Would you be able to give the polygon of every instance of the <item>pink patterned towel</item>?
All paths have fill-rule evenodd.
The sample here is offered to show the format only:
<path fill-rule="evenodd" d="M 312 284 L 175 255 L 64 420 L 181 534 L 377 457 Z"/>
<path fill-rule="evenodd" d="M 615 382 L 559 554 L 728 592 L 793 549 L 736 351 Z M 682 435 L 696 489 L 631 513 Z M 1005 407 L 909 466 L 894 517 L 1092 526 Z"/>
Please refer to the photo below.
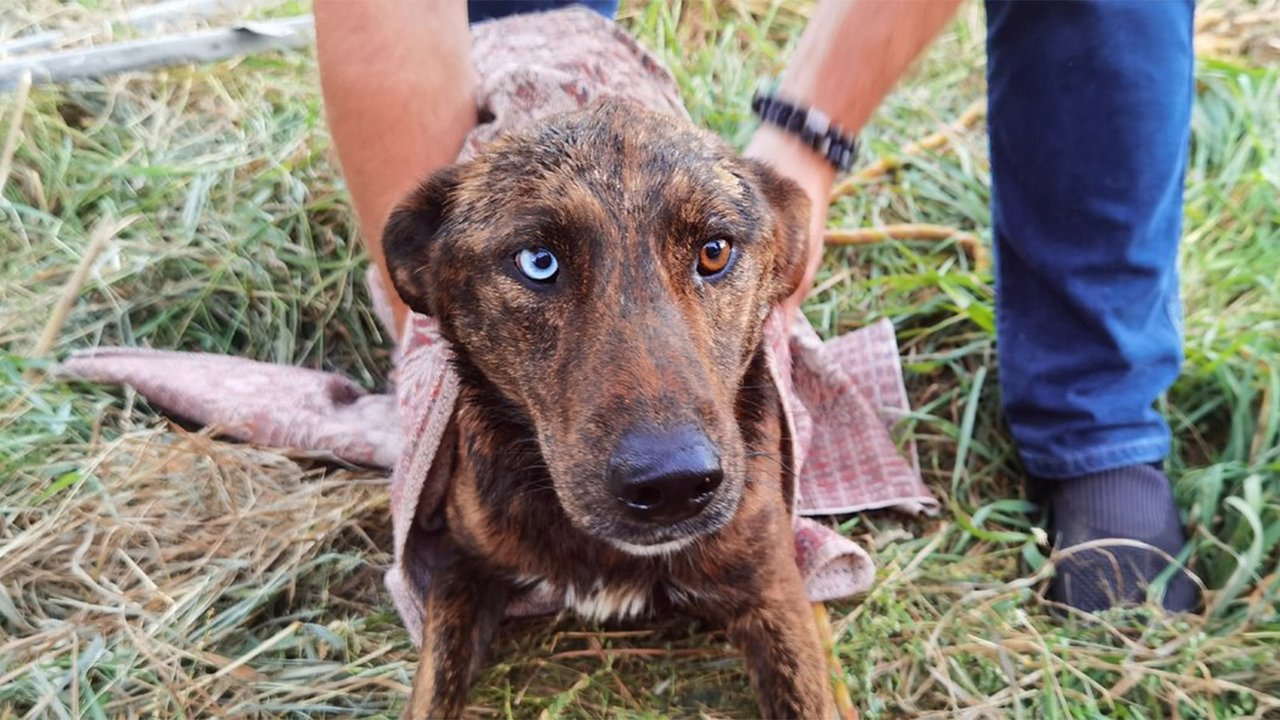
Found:
<path fill-rule="evenodd" d="M 105 348 L 73 355 L 61 367 L 62 375 L 99 382 L 131 385 L 161 409 L 244 441 L 291 449 L 376 467 L 394 467 L 391 489 L 396 564 L 387 572 L 387 584 L 415 642 L 420 638 L 422 598 L 415 595 L 402 563 L 409 527 L 417 511 L 437 508 L 448 479 L 430 472 L 457 399 L 457 380 L 448 364 L 450 349 L 431 318 L 412 314 L 396 354 L 396 396 L 367 394 L 348 379 L 332 374 L 229 357 L 137 349 Z M 874 577 L 871 559 L 857 544 L 804 515 L 846 513 L 875 508 L 893 508 L 912 513 L 937 511 L 938 504 L 919 478 L 913 443 L 905 443 L 906 460 L 893 440 L 893 425 L 909 411 L 892 326 L 887 320 L 824 343 L 801 316 L 789 325 L 775 311 L 766 330 L 770 368 L 779 386 L 799 468 L 795 524 L 797 559 L 813 601 L 847 597 L 867 590 Z M 474 26 L 473 56 L 480 81 L 478 97 L 490 120 L 471 133 L 459 159 L 465 161 L 502 131 L 555 112 L 578 108 L 606 96 L 685 116 L 671 75 L 626 33 L 591 11 L 573 9 L 513 17 Z M 511 614 L 540 613 L 563 607 L 562 597 L 532 597 L 512 606 Z M 370 288 L 386 325 L 385 291 L 374 280 Z"/>

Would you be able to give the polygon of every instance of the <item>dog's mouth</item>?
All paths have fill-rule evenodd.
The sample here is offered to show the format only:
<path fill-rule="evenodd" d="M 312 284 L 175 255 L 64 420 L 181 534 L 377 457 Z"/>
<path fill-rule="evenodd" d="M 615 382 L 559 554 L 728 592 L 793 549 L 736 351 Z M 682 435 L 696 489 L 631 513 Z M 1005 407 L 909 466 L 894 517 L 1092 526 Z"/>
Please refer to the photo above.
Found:
<path fill-rule="evenodd" d="M 660 526 L 632 521 L 622 513 L 613 512 L 591 513 L 588 521 L 578 523 L 583 530 L 618 550 L 631 555 L 644 557 L 672 555 L 693 547 L 703 538 L 722 528 L 732 517 L 737 508 L 740 492 L 729 493 L 727 488 L 723 488 L 723 495 L 719 494 L 713 502 L 695 516 L 669 526 Z M 577 522 L 577 513 L 570 512 L 570 518 Z"/>

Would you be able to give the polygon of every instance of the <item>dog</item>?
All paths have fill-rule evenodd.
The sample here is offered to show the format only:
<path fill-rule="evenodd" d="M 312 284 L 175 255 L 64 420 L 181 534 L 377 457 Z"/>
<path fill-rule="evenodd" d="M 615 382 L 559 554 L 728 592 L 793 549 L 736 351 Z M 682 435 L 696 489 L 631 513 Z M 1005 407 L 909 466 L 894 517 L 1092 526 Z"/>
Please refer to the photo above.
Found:
<path fill-rule="evenodd" d="M 408 717 L 461 717 L 481 658 L 510 600 L 538 585 L 551 586 L 583 617 L 599 621 L 678 609 L 721 626 L 742 653 L 764 717 L 830 718 L 834 709 L 819 639 L 796 560 L 789 512 L 792 465 L 779 397 L 765 362 L 764 325 L 774 305 L 795 291 L 804 274 L 808 202 L 798 186 L 684 120 L 614 100 L 546 118 L 495 140 L 472 160 L 432 174 L 391 213 L 382 241 L 396 291 L 415 312 L 433 316 L 450 344 L 460 387 L 442 532 L 409 542 L 406 557 L 425 600 L 422 658 L 414 680 Z"/>

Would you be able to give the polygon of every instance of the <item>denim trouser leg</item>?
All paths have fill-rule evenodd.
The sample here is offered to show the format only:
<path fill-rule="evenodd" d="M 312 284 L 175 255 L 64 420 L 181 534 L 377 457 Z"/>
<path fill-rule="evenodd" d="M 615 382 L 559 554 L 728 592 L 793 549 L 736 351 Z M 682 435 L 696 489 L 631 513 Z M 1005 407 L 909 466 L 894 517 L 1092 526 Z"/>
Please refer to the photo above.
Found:
<path fill-rule="evenodd" d="M 518 14 L 551 10 L 574 5 L 581 5 L 612 20 L 617 12 L 618 0 L 468 0 L 469 21 L 473 23 Z"/>
<path fill-rule="evenodd" d="M 1176 262 L 1193 85 L 1192 4 L 1189 0 L 1030 2 L 988 0 L 989 122 L 997 276 L 998 349 L 1004 411 L 1028 472 L 1051 479 L 1160 460 L 1168 453 L 1170 432 L 1152 404 L 1176 377 L 1181 361 L 1181 321 Z"/>

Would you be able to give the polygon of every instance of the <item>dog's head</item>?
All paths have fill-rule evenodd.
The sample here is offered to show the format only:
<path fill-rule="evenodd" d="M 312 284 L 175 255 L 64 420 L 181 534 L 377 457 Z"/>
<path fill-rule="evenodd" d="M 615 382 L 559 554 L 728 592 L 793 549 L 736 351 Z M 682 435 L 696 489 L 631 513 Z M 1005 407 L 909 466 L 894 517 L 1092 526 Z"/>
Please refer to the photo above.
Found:
<path fill-rule="evenodd" d="M 804 273 L 808 202 L 799 188 L 756 161 L 743 159 L 721 140 L 676 119 L 628 105 L 608 103 L 553 118 L 495 142 L 474 160 L 433 174 L 394 211 L 385 229 L 384 247 L 397 291 L 413 310 L 436 317 L 462 360 L 532 428 L 560 504 L 577 527 L 633 554 L 658 554 L 723 525 L 735 512 L 743 491 L 748 450 L 740 428 L 746 372 L 759 350 L 766 318 L 774 304 L 794 292 Z"/>

